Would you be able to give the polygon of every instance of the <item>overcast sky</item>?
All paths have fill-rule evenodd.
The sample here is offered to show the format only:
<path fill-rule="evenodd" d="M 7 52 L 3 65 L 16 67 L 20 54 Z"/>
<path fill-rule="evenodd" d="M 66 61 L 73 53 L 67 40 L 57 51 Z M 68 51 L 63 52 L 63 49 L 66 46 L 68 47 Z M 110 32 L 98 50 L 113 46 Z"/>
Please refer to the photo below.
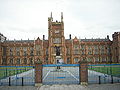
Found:
<path fill-rule="evenodd" d="M 53 14 L 53 19 L 54 21 L 58 20 L 59 21 L 61 17 L 60 15 L 62 11 L 63 12 L 64 24 L 65 37 L 69 39 L 69 34 L 71 34 L 73 39 L 76 35 L 79 38 L 105 38 L 109 34 L 111 39 L 112 37 L 112 33 L 120 31 L 120 0 L 0 0 L 0 32 L 6 36 L 8 40 L 13 40 L 14 38 L 18 40 L 23 39 L 33 39 L 39 37 L 42 39 L 42 36 L 45 35 L 47 40 L 48 32 L 48 16 L 49 18 L 51 11 Z"/>

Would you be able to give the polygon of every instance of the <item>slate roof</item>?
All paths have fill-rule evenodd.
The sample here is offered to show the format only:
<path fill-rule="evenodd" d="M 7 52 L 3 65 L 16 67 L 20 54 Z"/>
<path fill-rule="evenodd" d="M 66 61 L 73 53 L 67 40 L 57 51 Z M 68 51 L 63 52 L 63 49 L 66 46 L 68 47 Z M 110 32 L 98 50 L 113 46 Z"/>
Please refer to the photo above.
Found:
<path fill-rule="evenodd" d="M 102 39 L 98 38 L 96 39 L 79 39 L 80 41 L 87 42 L 94 42 L 99 41 L 97 42 L 104 41 L 110 41 L 110 39 Z M 71 39 L 66 39 L 66 41 L 69 41 Z"/>
<path fill-rule="evenodd" d="M 80 41 L 87 42 L 95 42 L 98 41 L 96 42 L 105 41 L 110 41 L 110 39 L 103 39 L 97 38 L 99 39 L 79 39 Z M 34 40 L 7 40 L 4 42 L 12 42 L 10 43 L 14 42 L 18 43 L 16 42 L 20 43 L 27 42 L 27 43 L 34 42 Z M 69 41 L 70 39 L 66 39 L 64 40 Z M 49 40 L 45 40 L 45 42 L 47 41 Z M 71 39 L 71 40 L 72 40 L 73 39 Z"/>
<path fill-rule="evenodd" d="M 4 42 L 16 42 L 20 43 L 25 42 L 34 42 L 34 40 L 7 40 Z"/>
<path fill-rule="evenodd" d="M 92 42 L 99 41 L 97 42 L 104 41 L 110 41 L 110 39 L 101 39 L 97 38 L 99 39 L 80 39 L 80 41 L 88 42 Z"/>

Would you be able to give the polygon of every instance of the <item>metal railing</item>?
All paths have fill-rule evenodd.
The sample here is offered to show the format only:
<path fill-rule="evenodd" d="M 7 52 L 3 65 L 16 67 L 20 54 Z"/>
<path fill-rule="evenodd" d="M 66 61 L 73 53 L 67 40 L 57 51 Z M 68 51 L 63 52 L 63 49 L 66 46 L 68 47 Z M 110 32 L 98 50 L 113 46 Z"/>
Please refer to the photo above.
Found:
<path fill-rule="evenodd" d="M 79 64 L 49 64 L 47 65 L 43 65 L 43 74 L 42 77 L 43 75 L 42 79 L 42 83 L 45 84 L 79 84 Z"/>
<path fill-rule="evenodd" d="M 35 79 L 34 74 L 34 67 L 32 66 L 0 66 L 0 85 L 8 85 L 6 86 L 10 85 L 8 86 L 16 85 L 14 86 L 19 85 L 21 86 L 26 85 L 34 85 L 35 83 L 34 77 Z"/>
<path fill-rule="evenodd" d="M 107 83 L 120 83 L 120 64 L 95 64 L 93 65 L 88 65 L 88 82 L 89 84 L 93 83 L 97 84 L 96 83 L 100 84 Z"/>

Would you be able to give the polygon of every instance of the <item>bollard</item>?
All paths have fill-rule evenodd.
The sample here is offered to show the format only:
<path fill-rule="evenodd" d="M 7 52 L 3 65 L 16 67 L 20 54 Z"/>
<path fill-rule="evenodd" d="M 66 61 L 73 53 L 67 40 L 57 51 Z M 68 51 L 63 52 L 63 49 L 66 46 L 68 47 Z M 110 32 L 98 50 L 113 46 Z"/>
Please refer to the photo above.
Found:
<path fill-rule="evenodd" d="M 6 78 L 7 76 L 7 67 L 6 69 Z"/>
<path fill-rule="evenodd" d="M 23 82 L 24 81 L 22 76 L 22 87 L 24 85 Z"/>
<path fill-rule="evenodd" d="M 11 86 L 11 78 L 9 76 L 9 86 Z"/>
<path fill-rule="evenodd" d="M 101 76 L 99 76 L 99 84 L 101 84 Z"/>
<path fill-rule="evenodd" d="M 111 84 L 113 84 L 113 76 L 111 74 Z"/>
<path fill-rule="evenodd" d="M 60 69 L 60 66 L 57 66 L 57 69 Z"/>

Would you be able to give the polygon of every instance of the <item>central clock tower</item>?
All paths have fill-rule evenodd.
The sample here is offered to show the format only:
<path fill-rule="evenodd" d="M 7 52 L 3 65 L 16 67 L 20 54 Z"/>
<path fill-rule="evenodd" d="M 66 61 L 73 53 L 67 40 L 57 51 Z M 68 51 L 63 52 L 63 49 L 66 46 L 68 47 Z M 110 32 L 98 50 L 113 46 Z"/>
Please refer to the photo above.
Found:
<path fill-rule="evenodd" d="M 65 44 L 64 29 L 63 14 L 62 12 L 61 15 L 61 21 L 57 21 L 57 19 L 54 23 L 53 19 L 52 14 L 51 12 L 51 17 L 48 18 L 48 39 L 49 45 L 48 43 L 49 47 L 48 50 L 49 48 L 49 55 L 48 60 L 50 64 L 52 64 L 65 63 L 66 58 L 65 54 L 66 56 L 65 51 L 66 47 L 65 49 Z"/>

